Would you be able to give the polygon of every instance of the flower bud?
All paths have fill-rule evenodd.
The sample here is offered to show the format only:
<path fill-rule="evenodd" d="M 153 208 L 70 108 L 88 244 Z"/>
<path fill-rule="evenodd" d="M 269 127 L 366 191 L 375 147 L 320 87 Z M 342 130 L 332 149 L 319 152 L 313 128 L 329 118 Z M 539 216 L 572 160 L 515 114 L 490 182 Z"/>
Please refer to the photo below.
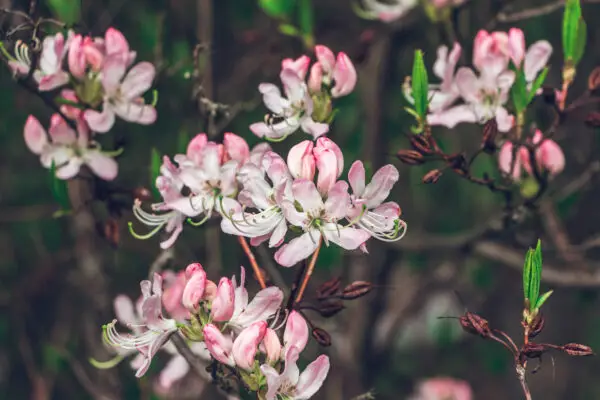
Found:
<path fill-rule="evenodd" d="M 217 286 L 213 281 L 209 280 L 207 280 L 204 292 L 202 299 L 208 301 L 213 301 L 215 298 L 217 294 Z"/>
<path fill-rule="evenodd" d="M 316 163 L 313 151 L 314 146 L 312 141 L 306 140 L 292 147 L 288 153 L 287 162 L 290 173 L 295 178 L 303 178 L 312 181 L 314 178 Z"/>
<path fill-rule="evenodd" d="M 267 324 L 265 321 L 260 321 L 254 323 L 243 330 L 240 333 L 233 343 L 232 352 L 233 357 L 237 366 L 246 370 L 251 370 L 253 367 L 256 353 L 258 345 L 262 342 L 266 332 Z"/>
<path fill-rule="evenodd" d="M 521 65 L 525 56 L 526 48 L 525 39 L 524 34 L 522 30 L 517 28 L 511 28 L 508 33 L 508 48 L 511 60 L 518 69 Z"/>
<path fill-rule="evenodd" d="M 315 53 L 319 63 L 320 63 L 325 73 L 328 74 L 332 72 L 334 68 L 336 62 L 334 53 L 327 47 L 323 45 L 315 45 Z"/>
<path fill-rule="evenodd" d="M 416 151 L 412 150 L 400 150 L 397 154 L 397 158 L 403 163 L 409 165 L 420 165 L 424 163 L 424 158 L 422 154 Z"/>
<path fill-rule="evenodd" d="M 354 65 L 348 56 L 344 53 L 340 52 L 337 57 L 336 63 L 333 72 L 334 85 L 331 91 L 332 97 L 336 98 L 348 95 L 354 90 L 357 82 L 357 74 Z"/>
<path fill-rule="evenodd" d="M 273 329 L 267 328 L 262 342 L 266 356 L 267 363 L 272 364 L 276 363 L 280 358 L 282 346 L 276 332 Z"/>
<path fill-rule="evenodd" d="M 211 305 L 211 316 L 213 321 L 220 322 L 227 321 L 232 317 L 234 310 L 234 305 L 235 295 L 234 288 L 231 281 L 227 278 L 221 278 L 214 298 Z"/>
<path fill-rule="evenodd" d="M 344 163 L 343 155 L 339 147 L 332 141 L 326 138 L 319 138 L 313 151 L 314 156 L 319 173 L 317 181 L 317 187 L 320 193 L 324 194 L 329 192 L 342 172 Z"/>
<path fill-rule="evenodd" d="M 308 326 L 303 316 L 296 311 L 292 311 L 289 315 L 287 320 L 283 337 L 284 349 L 284 353 L 293 346 L 297 348 L 300 353 L 305 348 L 308 341 Z"/>
<path fill-rule="evenodd" d="M 589 90 L 593 92 L 597 92 L 600 91 L 600 66 L 598 66 L 591 72 L 589 77 L 588 80 L 588 86 Z"/>
<path fill-rule="evenodd" d="M 291 69 L 299 76 L 301 80 L 304 80 L 308 70 L 310 63 L 310 59 L 307 55 L 303 55 L 295 60 L 288 58 L 282 60 L 282 69 Z"/>
<path fill-rule="evenodd" d="M 215 325 L 211 324 L 207 324 L 203 329 L 204 339 L 205 344 L 212 357 L 224 364 L 231 366 L 235 366 L 235 361 L 232 355 L 232 350 L 233 344 L 230 337 L 225 337 Z"/>
<path fill-rule="evenodd" d="M 425 174 L 422 179 L 422 182 L 426 184 L 432 184 L 437 183 L 439 179 L 442 175 L 442 172 L 438 169 L 434 169 Z"/>
<path fill-rule="evenodd" d="M 459 321 L 462 327 L 467 333 L 479 335 L 483 338 L 488 338 L 491 334 L 488 321 L 476 314 L 469 312 L 459 318 Z"/>
<path fill-rule="evenodd" d="M 199 263 L 192 263 L 187 266 L 185 272 L 185 278 L 189 280 L 196 272 L 200 271 L 204 271 L 202 265 Z"/>
<path fill-rule="evenodd" d="M 542 332 L 545 325 L 545 319 L 541 313 L 540 311 L 535 318 L 531 323 L 529 333 L 528 332 L 529 339 L 532 339 L 539 335 Z"/>
<path fill-rule="evenodd" d="M 372 283 L 365 281 L 355 281 L 349 285 L 344 288 L 341 295 L 340 294 L 340 299 L 345 300 L 353 300 L 364 296 L 371 291 L 373 287 Z"/>
<path fill-rule="evenodd" d="M 334 277 L 320 285 L 317 290 L 317 298 L 320 300 L 325 299 L 336 294 L 340 287 L 341 281 L 341 277 Z"/>
<path fill-rule="evenodd" d="M 413 148 L 418 152 L 424 155 L 431 154 L 432 152 L 432 148 L 430 143 L 429 140 L 422 135 L 411 134 L 410 137 L 410 141 Z"/>
<path fill-rule="evenodd" d="M 307 84 L 309 89 L 311 93 L 317 93 L 321 91 L 322 87 L 323 75 L 322 65 L 318 62 L 311 67 L 309 78 Z"/>
<path fill-rule="evenodd" d="M 565 166 L 565 159 L 564 154 L 560 146 L 553 140 L 543 138 L 543 134 L 539 130 L 534 134 L 533 143 L 536 144 L 541 143 L 536 150 L 535 155 L 538 166 L 544 170 L 548 171 L 552 175 L 556 175 L 561 172 L 562 172 Z"/>
<path fill-rule="evenodd" d="M 320 315 L 326 318 L 332 317 L 341 311 L 345 308 L 344 304 L 339 300 L 330 300 L 332 301 L 323 302 L 319 307 L 319 311 Z"/>
<path fill-rule="evenodd" d="M 83 78 L 85 75 L 85 66 L 86 68 L 85 57 L 83 51 L 83 39 L 82 35 L 74 35 L 70 42 L 69 47 L 67 59 L 68 63 L 69 72 L 75 77 L 79 79 Z"/>
<path fill-rule="evenodd" d="M 594 353 L 591 347 L 582 344 L 574 343 L 570 343 L 561 347 L 562 350 L 569 355 L 574 356 L 585 356 L 594 355 Z"/>
<path fill-rule="evenodd" d="M 311 333 L 313 338 L 322 346 L 327 347 L 331 346 L 331 337 L 328 332 L 323 329 L 316 327 L 314 328 L 313 328 Z"/>
<path fill-rule="evenodd" d="M 192 311 L 196 310 L 199 302 L 202 298 L 204 294 L 206 285 L 206 273 L 203 269 L 199 269 L 194 271 L 192 275 L 188 279 L 182 295 L 182 303 L 188 310 Z M 187 269 L 186 274 L 187 276 Z"/>

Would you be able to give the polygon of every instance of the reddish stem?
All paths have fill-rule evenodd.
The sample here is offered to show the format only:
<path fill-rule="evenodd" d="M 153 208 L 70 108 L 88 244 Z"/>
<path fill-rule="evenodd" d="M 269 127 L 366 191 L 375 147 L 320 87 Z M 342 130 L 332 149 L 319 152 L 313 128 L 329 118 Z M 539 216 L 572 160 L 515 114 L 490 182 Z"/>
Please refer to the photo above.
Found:
<path fill-rule="evenodd" d="M 238 236 L 238 240 L 242 248 L 246 254 L 249 260 L 257 280 L 262 289 L 266 289 L 266 284 L 260 268 L 253 253 L 252 252 L 244 236 Z"/>
<path fill-rule="evenodd" d="M 308 283 L 312 274 L 320 251 L 322 240 L 320 237 L 316 249 L 312 256 L 302 282 L 295 300 L 295 303 L 298 304 L 302 299 Z"/>

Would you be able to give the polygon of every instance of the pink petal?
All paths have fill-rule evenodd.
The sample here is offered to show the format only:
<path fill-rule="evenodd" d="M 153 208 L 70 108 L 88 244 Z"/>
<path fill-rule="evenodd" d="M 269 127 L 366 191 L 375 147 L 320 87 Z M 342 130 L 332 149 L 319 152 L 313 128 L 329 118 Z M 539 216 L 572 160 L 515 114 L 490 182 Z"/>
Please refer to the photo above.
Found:
<path fill-rule="evenodd" d="M 53 74 L 44 76 L 39 80 L 38 89 L 41 91 L 48 91 L 53 90 L 68 83 L 69 81 L 69 75 L 64 71 L 59 71 Z"/>
<path fill-rule="evenodd" d="M 302 352 L 306 346 L 309 336 L 309 331 L 307 323 L 303 316 L 296 311 L 292 311 L 288 317 L 285 328 L 283 339 L 284 349 L 288 349 L 293 346 L 300 352 Z"/>
<path fill-rule="evenodd" d="M 342 219 L 347 215 L 348 209 L 350 206 L 350 197 L 348 193 L 348 184 L 344 181 L 337 181 L 327 193 L 327 199 L 325 203 L 325 208 L 326 214 L 329 219 L 336 220 Z"/>
<path fill-rule="evenodd" d="M 129 324 L 135 324 L 139 323 L 138 318 L 134 309 L 133 303 L 129 297 L 125 295 L 117 295 L 114 301 L 114 308 L 116 316 L 119 322 L 126 325 Z"/>
<path fill-rule="evenodd" d="M 345 227 L 331 223 L 327 223 L 323 228 L 323 232 L 327 240 L 334 243 L 347 250 L 355 250 L 370 238 L 370 234 L 363 230 L 350 227 Z"/>
<path fill-rule="evenodd" d="M 109 181 L 115 179 L 118 173 L 118 163 L 111 157 L 104 154 L 99 151 L 92 151 L 85 152 L 84 158 L 87 165 L 89 166 L 93 173 L 102 179 Z"/>
<path fill-rule="evenodd" d="M 323 72 L 321 64 L 318 62 L 311 67 L 309 78 L 307 83 L 309 88 L 312 93 L 317 93 L 321 91 L 323 78 Z"/>
<path fill-rule="evenodd" d="M 477 116 L 470 105 L 462 104 L 434 114 L 429 114 L 427 118 L 430 125 L 441 125 L 449 128 L 453 128 L 460 123 L 474 123 L 478 122 Z"/>
<path fill-rule="evenodd" d="M 301 178 L 312 181 L 314 177 L 316 165 L 315 157 L 313 155 L 313 150 L 314 146 L 312 141 L 305 140 L 292 147 L 288 153 L 287 160 L 287 165 L 291 174 L 294 178 Z"/>
<path fill-rule="evenodd" d="M 242 313 L 236 318 L 235 323 L 241 326 L 248 326 L 257 321 L 266 321 L 271 316 L 275 314 L 279 308 L 283 299 L 283 292 L 277 287 L 272 286 L 258 292 L 251 302 L 247 305 Z"/>
<path fill-rule="evenodd" d="M 517 28 L 510 28 L 508 35 L 508 43 L 509 53 L 514 65 L 518 68 L 520 67 L 522 62 L 525 55 L 525 39 L 524 34 L 522 30 Z"/>
<path fill-rule="evenodd" d="M 324 72 L 328 74 L 332 72 L 334 68 L 336 62 L 334 53 L 327 47 L 323 45 L 316 45 L 315 50 L 316 56 L 323 69 Z"/>
<path fill-rule="evenodd" d="M 105 43 L 106 53 L 110 55 L 115 54 L 125 54 L 125 55 L 129 53 L 129 45 L 126 39 L 122 33 L 118 30 L 112 27 L 107 29 L 105 36 Z"/>
<path fill-rule="evenodd" d="M 208 141 L 208 139 L 205 133 L 198 134 L 189 142 L 186 153 L 186 156 L 190 159 L 197 165 L 201 165 L 201 157 L 202 151 Z"/>
<path fill-rule="evenodd" d="M 71 145 L 75 143 L 77 139 L 76 134 L 73 130 L 62 117 L 58 114 L 53 114 L 51 118 L 50 128 L 48 132 L 53 143 L 58 144 Z"/>
<path fill-rule="evenodd" d="M 310 57 L 306 56 L 307 55 L 303 55 L 295 60 L 289 58 L 282 60 L 282 69 L 289 69 L 294 70 L 302 81 L 305 77 L 310 63 Z"/>
<path fill-rule="evenodd" d="M 169 389 L 173 383 L 181 379 L 188 373 L 189 369 L 189 365 L 183 356 L 179 355 L 174 355 L 169 361 L 160 373 L 158 378 L 160 386 L 164 389 Z"/>
<path fill-rule="evenodd" d="M 279 338 L 277 334 L 273 329 L 267 328 L 263 340 L 262 344 L 264 347 L 264 351 L 266 354 L 266 359 L 267 363 L 272 364 L 276 363 L 280 357 L 282 347 Z"/>
<path fill-rule="evenodd" d="M 139 97 L 151 87 L 155 74 L 155 68 L 150 62 L 140 62 L 130 69 L 121 85 L 121 94 L 128 99 L 133 99 Z"/>
<path fill-rule="evenodd" d="M 207 280 L 206 273 L 203 269 L 198 269 L 189 277 L 183 292 L 182 297 L 182 303 L 184 307 L 191 311 L 197 309 L 199 301 L 201 300 L 204 294 Z"/>
<path fill-rule="evenodd" d="M 234 288 L 231 281 L 227 278 L 221 278 L 217 290 L 216 297 L 213 299 L 211 307 L 211 316 L 213 321 L 220 322 L 227 321 L 232 317 L 234 310 L 234 303 L 235 297 Z"/>
<path fill-rule="evenodd" d="M 24 127 L 24 134 L 25 142 L 28 148 L 35 154 L 41 154 L 43 150 L 48 143 L 48 139 L 45 130 L 37 119 L 31 114 L 28 118 Z"/>
<path fill-rule="evenodd" d="M 389 164 L 388 165 L 381 167 L 374 175 L 370 183 L 366 187 L 362 196 L 368 209 L 374 208 L 379 205 L 388 197 L 391 190 L 399 178 L 398 170 L 393 165 Z"/>
<path fill-rule="evenodd" d="M 84 112 L 84 118 L 93 132 L 104 133 L 109 131 L 114 124 L 115 120 L 115 114 L 111 107 L 108 103 L 105 103 L 102 112 L 97 111 L 89 109 Z"/>
<path fill-rule="evenodd" d="M 481 84 L 479 80 L 475 74 L 471 69 L 463 67 L 459 69 L 456 75 L 456 84 L 461 95 L 467 103 L 477 103 L 481 102 L 482 98 L 481 89 Z"/>
<path fill-rule="evenodd" d="M 223 142 L 226 152 L 230 158 L 242 162 L 247 160 L 250 155 L 250 150 L 248 145 L 246 141 L 241 137 L 230 132 L 225 132 Z"/>
<path fill-rule="evenodd" d="M 258 321 L 249 326 L 240 332 L 240 333 L 233 343 L 232 352 L 237 367 L 247 370 L 253 369 L 255 356 L 258 346 L 263 340 L 267 327 L 267 323 L 264 321 Z"/>
<path fill-rule="evenodd" d="M 260 366 L 261 373 L 262 372 L 266 379 L 267 387 L 267 392 L 265 396 L 265 400 L 277 400 L 277 393 L 284 382 L 284 379 L 280 375 L 274 368 L 269 365 L 264 364 Z"/>
<path fill-rule="evenodd" d="M 555 175 L 563 171 L 565 164 L 565 156 L 560 146 L 552 140 L 545 139 L 536 152 L 536 157 L 538 164 L 548 171 L 551 175 Z"/>
<path fill-rule="evenodd" d="M 326 123 L 322 123 L 316 122 L 307 114 L 301 119 L 301 126 L 303 131 L 313 136 L 315 139 L 325 134 L 329 131 L 329 125 Z"/>
<path fill-rule="evenodd" d="M 348 180 L 352 189 L 354 195 L 361 196 L 365 188 L 365 169 L 363 164 L 361 160 L 356 161 L 352 164 L 348 173 Z"/>
<path fill-rule="evenodd" d="M 532 82 L 543 68 L 547 65 L 553 49 L 551 44 L 547 41 L 541 40 L 530 46 L 525 56 L 524 67 L 524 71 L 527 82 Z"/>
<path fill-rule="evenodd" d="M 321 387 L 327 376 L 330 368 L 330 364 L 328 356 L 324 355 L 320 355 L 317 359 L 307 366 L 300 376 L 296 388 L 295 398 L 300 399 L 308 399 L 314 395 Z"/>
<path fill-rule="evenodd" d="M 235 364 L 232 354 L 233 343 L 230 337 L 224 337 L 219 328 L 212 324 L 206 324 L 203 329 L 204 339 L 207 349 L 214 358 L 218 361 L 233 367 Z"/>
<path fill-rule="evenodd" d="M 117 115 L 126 121 L 146 125 L 154 123 L 157 117 L 156 109 L 150 105 L 144 104 L 135 100 L 130 102 L 122 101 L 116 102 L 114 105 L 114 110 Z"/>
<path fill-rule="evenodd" d="M 102 72 L 102 80 L 103 86 L 107 94 L 111 96 L 116 92 L 119 87 L 122 80 L 125 74 L 126 69 L 126 65 L 124 61 L 120 58 L 116 57 L 108 57 L 105 61 Z"/>
<path fill-rule="evenodd" d="M 348 56 L 344 52 L 339 52 L 333 73 L 333 78 L 335 82 L 335 86 L 333 87 L 331 92 L 333 97 L 341 97 L 351 93 L 356 85 L 357 81 L 357 74 L 353 64 Z"/>
<path fill-rule="evenodd" d="M 316 250 L 318 240 L 321 236 L 320 232 L 316 230 L 312 230 L 311 233 L 305 233 L 285 244 L 275 253 L 275 260 L 281 265 L 285 267 L 290 267 L 307 258 Z"/>
<path fill-rule="evenodd" d="M 304 179 L 296 179 L 292 185 L 292 190 L 294 197 L 300 204 L 305 212 L 314 215 L 318 214 L 320 210 L 322 210 L 324 206 L 321 195 L 320 195 L 315 186 L 314 182 Z"/>

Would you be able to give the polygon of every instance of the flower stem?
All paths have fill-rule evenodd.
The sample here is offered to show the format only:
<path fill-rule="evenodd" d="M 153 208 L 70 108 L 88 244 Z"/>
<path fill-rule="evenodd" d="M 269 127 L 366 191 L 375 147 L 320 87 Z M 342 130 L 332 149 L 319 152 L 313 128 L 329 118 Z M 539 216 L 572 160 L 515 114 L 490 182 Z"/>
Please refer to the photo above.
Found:
<path fill-rule="evenodd" d="M 316 249 L 312 256 L 309 264 L 303 279 L 294 303 L 297 304 L 301 301 L 309 280 L 314 270 L 315 265 L 319 254 L 322 242 L 322 238 L 319 238 L 318 244 Z"/>
<path fill-rule="evenodd" d="M 266 289 L 266 284 L 260 268 L 253 253 L 252 252 L 244 236 L 238 236 L 238 240 L 242 248 L 246 254 L 249 260 L 253 270 L 258 282 L 262 289 Z"/>

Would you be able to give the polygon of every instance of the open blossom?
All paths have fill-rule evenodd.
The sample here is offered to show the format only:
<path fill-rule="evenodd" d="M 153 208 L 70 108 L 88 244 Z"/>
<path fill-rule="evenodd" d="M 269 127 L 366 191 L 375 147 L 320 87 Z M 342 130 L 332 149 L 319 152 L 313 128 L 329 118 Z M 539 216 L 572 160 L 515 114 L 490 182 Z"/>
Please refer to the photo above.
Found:
<path fill-rule="evenodd" d="M 69 179 L 77 175 L 82 165 L 86 165 L 99 177 L 106 180 L 112 180 L 117 176 L 118 166 L 115 160 L 107 154 L 103 153 L 97 144 L 90 141 L 88 127 L 81 121 L 77 122 L 78 133 L 76 133 L 59 114 L 54 114 L 51 118 L 51 123 L 47 133 L 38 120 L 33 116 L 29 116 L 24 128 L 25 141 L 29 149 L 35 154 L 40 155 L 41 164 L 48 169 L 54 164 L 56 171 L 56 176 L 60 179 Z"/>
<path fill-rule="evenodd" d="M 557 143 L 550 139 L 544 139 L 541 131 L 537 130 L 533 137 L 532 144 L 538 147 L 535 150 L 535 159 L 537 164 L 537 168 L 541 171 L 547 171 L 552 176 L 556 175 L 564 169 L 565 163 L 565 159 L 563 151 Z M 500 170 L 507 175 L 511 175 L 512 179 L 516 181 L 520 179 L 524 170 L 531 175 L 533 174 L 529 150 L 524 146 L 520 146 L 516 151 L 516 159 L 513 164 L 513 158 L 514 146 L 512 142 L 508 141 L 502 145 L 499 154 L 498 161 Z"/>
<path fill-rule="evenodd" d="M 472 400 L 472 391 L 468 383 L 463 381 L 441 377 L 428 379 L 420 383 L 418 386 L 417 393 L 409 400 Z"/>
<path fill-rule="evenodd" d="M 456 67 L 457 63 L 460 58 L 462 51 L 460 44 L 455 43 L 450 53 L 447 46 L 441 46 L 438 48 L 436 61 L 433 66 L 433 73 L 443 81 L 438 85 L 430 85 L 431 90 L 429 94 L 430 102 L 429 107 L 431 112 L 443 111 L 457 100 L 460 95 L 455 79 Z"/>
<path fill-rule="evenodd" d="M 328 47 L 321 45 L 316 45 L 315 51 L 318 61 L 312 66 L 308 83 L 311 92 L 316 93 L 320 92 L 323 85 L 330 88 L 331 94 L 334 98 L 344 96 L 352 92 L 357 82 L 357 74 L 354 65 L 346 53 L 342 52 L 338 53 L 337 58 L 334 54 Z"/>
<path fill-rule="evenodd" d="M 265 321 L 258 321 L 247 327 L 240 332 L 234 340 L 231 335 L 224 335 L 217 327 L 212 324 L 208 324 L 204 327 L 203 332 L 207 348 L 213 357 L 218 361 L 233 367 L 236 366 L 245 370 L 251 370 L 253 366 L 256 353 L 259 345 L 262 341 L 266 331 L 267 325 Z"/>
<path fill-rule="evenodd" d="M 53 36 L 47 36 L 44 40 L 42 46 L 42 50 L 39 61 L 39 70 L 34 72 L 34 77 L 38 83 L 38 87 L 40 91 L 49 91 L 61 86 L 67 84 L 69 80 L 69 76 L 67 72 L 63 70 L 62 65 L 63 60 L 67 52 L 72 37 L 72 33 L 70 30 L 66 39 L 60 32 Z"/>
<path fill-rule="evenodd" d="M 552 52 L 552 46 L 548 41 L 542 40 L 535 42 L 526 50 L 525 38 L 522 30 L 515 28 L 510 28 L 508 35 L 508 48 L 510 57 L 514 64 L 518 68 L 522 68 L 527 82 L 533 82 L 543 68 L 547 65 Z"/>
<path fill-rule="evenodd" d="M 264 122 L 255 123 L 250 126 L 250 130 L 257 136 L 273 140 L 280 140 L 300 129 L 316 138 L 328 132 L 329 128 L 328 124 L 315 122 L 312 118 L 313 106 L 313 101 L 310 96 L 306 83 L 301 79 L 296 71 L 292 69 L 284 68 L 280 75 L 286 97 L 282 96 L 281 92 L 276 85 L 268 83 L 260 83 L 259 90 L 263 96 L 263 101 L 272 113 Z"/>
<path fill-rule="evenodd" d="M 117 320 L 115 320 L 105 326 L 104 331 L 105 338 L 108 344 L 126 350 L 137 350 L 142 355 L 143 360 L 136 373 L 137 378 L 143 376 L 149 368 L 152 359 L 168 340 L 171 335 L 177 331 L 176 321 L 172 319 L 167 319 L 162 316 L 162 279 L 159 274 L 155 274 L 153 282 L 145 280 L 140 283 L 143 298 L 141 306 L 143 323 L 139 325 L 140 330 L 127 335 L 122 335 L 115 328 Z"/>

